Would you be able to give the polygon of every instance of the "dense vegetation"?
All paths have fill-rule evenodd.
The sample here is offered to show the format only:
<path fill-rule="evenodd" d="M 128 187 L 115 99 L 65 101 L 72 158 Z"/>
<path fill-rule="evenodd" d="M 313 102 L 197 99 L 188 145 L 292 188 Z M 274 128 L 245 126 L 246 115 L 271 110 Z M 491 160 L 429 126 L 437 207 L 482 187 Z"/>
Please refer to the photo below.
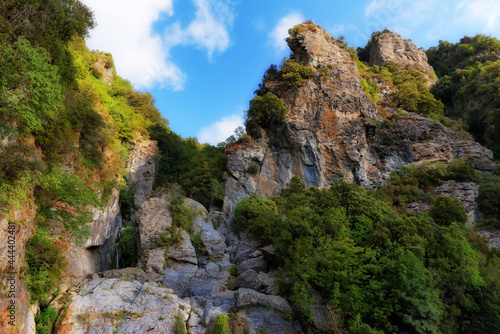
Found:
<path fill-rule="evenodd" d="M 432 88 L 433 94 L 445 104 L 445 114 L 451 118 L 464 120 L 471 134 L 479 141 L 492 149 L 497 159 L 500 155 L 500 85 L 498 79 L 500 75 L 500 41 L 492 37 L 481 35 L 477 35 L 473 37 L 465 37 L 455 44 L 440 40 L 439 46 L 430 48 L 427 52 L 429 62 L 434 68 L 439 78 L 439 82 Z"/>
<path fill-rule="evenodd" d="M 378 192 L 368 192 L 359 186 L 338 181 L 329 189 L 306 188 L 301 180 L 294 178 L 281 196 L 265 199 L 255 196 L 241 201 L 235 210 L 235 223 L 238 229 L 250 231 L 265 244 L 273 244 L 279 259 L 279 275 L 281 288 L 298 310 L 305 324 L 312 324 L 321 313 L 315 313 L 313 305 L 314 294 L 318 293 L 329 310 L 328 331 L 335 332 L 339 329 L 352 333 L 387 333 L 403 331 L 414 333 L 482 333 L 500 331 L 500 289 L 498 285 L 500 260 L 497 254 L 490 252 L 481 240 L 464 227 L 465 210 L 460 204 L 446 197 L 438 197 L 428 214 L 417 215 L 407 212 L 399 212 Z M 414 172 L 392 178 L 408 178 Z M 391 191 L 385 191 L 387 198 L 391 198 Z M 418 173 L 430 172 L 425 168 Z M 400 182 L 394 180 L 393 186 Z M 422 185 L 426 182 L 422 176 Z"/>
<path fill-rule="evenodd" d="M 197 199 L 206 205 L 221 206 L 225 190 L 221 186 L 224 171 L 222 147 L 202 146 L 194 139 L 184 140 L 169 129 L 167 120 L 160 115 L 151 94 L 134 91 L 130 83 L 116 75 L 111 55 L 87 50 L 83 37 L 95 26 L 92 12 L 78 0 L 0 1 L 0 215 L 14 220 L 14 213 L 36 207 L 35 233 L 26 244 L 25 264 L 21 274 L 29 289 L 32 303 L 39 303 L 43 311 L 38 322 L 45 331 L 50 332 L 52 312 L 45 308 L 52 298 L 67 265 L 63 254 L 71 245 L 78 244 L 88 236 L 88 224 L 92 219 L 90 208 L 102 208 L 107 204 L 114 189 L 121 188 L 121 200 L 124 216 L 129 218 L 135 209 L 133 202 L 133 185 L 126 185 L 125 168 L 131 150 L 136 141 L 149 138 L 157 140 L 161 154 L 156 185 L 161 186 L 167 183 L 178 183 L 184 188 L 186 195 Z M 133 228 L 124 229 L 124 246 L 133 240 Z"/>

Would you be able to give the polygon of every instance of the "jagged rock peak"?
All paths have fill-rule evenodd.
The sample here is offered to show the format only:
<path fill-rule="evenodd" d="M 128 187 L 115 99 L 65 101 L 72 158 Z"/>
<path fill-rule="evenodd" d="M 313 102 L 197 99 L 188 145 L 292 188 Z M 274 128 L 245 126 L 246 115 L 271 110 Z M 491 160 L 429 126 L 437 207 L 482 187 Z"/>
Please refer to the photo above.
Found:
<path fill-rule="evenodd" d="M 400 35 L 387 29 L 373 33 L 372 36 L 372 42 L 369 53 L 370 55 L 369 65 L 372 66 L 377 65 L 382 66 L 391 61 L 392 61 L 398 64 L 400 68 L 415 68 L 422 72 L 428 81 L 429 86 L 430 85 L 434 84 L 437 80 L 434 70 L 428 63 L 428 59 L 424 50 L 418 47 L 410 40 L 402 38 Z"/>
<path fill-rule="evenodd" d="M 301 83 L 290 85 L 277 75 L 264 79 L 260 91 L 271 92 L 280 98 L 288 112 L 285 122 L 261 124 L 261 130 L 252 132 L 255 142 L 245 146 L 237 146 L 226 150 L 228 176 L 224 212 L 231 212 L 241 198 L 256 194 L 263 197 L 269 197 L 279 194 L 287 185 L 293 176 L 301 178 L 308 186 L 325 187 L 331 185 L 338 178 L 356 182 L 367 188 L 374 188 L 384 183 L 392 172 L 407 164 L 425 162 L 450 161 L 456 158 L 465 159 L 481 170 L 493 171 L 492 153 L 478 144 L 462 138 L 457 134 L 438 123 L 413 113 L 403 113 L 396 120 L 381 128 L 381 123 L 391 115 L 402 111 L 391 107 L 383 108 L 384 118 L 375 104 L 362 88 L 360 75 L 355 61 L 341 43 L 311 22 L 306 22 L 290 29 L 290 36 L 287 41 L 293 53 L 290 58 L 303 65 L 314 68 L 314 73 Z M 413 60 L 426 60 L 425 53 L 412 44 L 421 54 Z M 373 49 L 383 48 L 386 33 L 382 33 L 381 41 Z M 412 59 L 408 54 L 406 60 Z"/>
<path fill-rule="evenodd" d="M 286 40 L 289 47 L 292 52 L 291 58 L 302 64 L 315 67 L 323 63 L 344 61 L 351 61 L 351 56 L 337 44 L 335 39 L 327 32 L 322 28 L 311 21 L 307 21 L 296 26 L 289 30 L 290 35 Z"/>

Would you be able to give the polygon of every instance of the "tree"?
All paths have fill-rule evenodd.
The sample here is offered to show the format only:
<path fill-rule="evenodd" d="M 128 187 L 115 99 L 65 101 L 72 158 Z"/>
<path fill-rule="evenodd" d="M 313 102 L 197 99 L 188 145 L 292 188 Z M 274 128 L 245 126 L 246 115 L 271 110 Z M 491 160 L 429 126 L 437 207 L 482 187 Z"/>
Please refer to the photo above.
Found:
<path fill-rule="evenodd" d="M 246 122 L 247 128 L 249 123 L 255 123 L 260 125 L 264 125 L 268 123 L 272 120 L 275 120 L 279 122 L 284 122 L 286 118 L 287 114 L 287 110 L 283 103 L 277 96 L 270 92 L 268 92 L 263 96 L 257 96 L 253 98 L 250 102 L 250 107 L 247 113 L 247 118 Z"/>

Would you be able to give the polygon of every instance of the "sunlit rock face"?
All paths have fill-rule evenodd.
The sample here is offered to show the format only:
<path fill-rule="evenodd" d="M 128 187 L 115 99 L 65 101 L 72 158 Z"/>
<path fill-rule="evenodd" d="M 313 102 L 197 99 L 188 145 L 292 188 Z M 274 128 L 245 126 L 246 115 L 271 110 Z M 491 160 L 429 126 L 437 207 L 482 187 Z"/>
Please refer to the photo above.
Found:
<path fill-rule="evenodd" d="M 373 188 L 383 183 L 391 172 L 406 164 L 437 161 L 449 161 L 458 157 L 468 160 L 481 170 L 492 170 L 494 166 L 491 152 L 473 141 L 467 141 L 438 123 L 412 113 L 406 117 L 393 122 L 392 127 L 382 130 L 376 125 L 383 120 L 375 104 L 363 91 L 357 66 L 347 51 L 339 46 L 337 42 L 316 25 L 304 23 L 305 29 L 300 29 L 296 36 L 287 40 L 292 53 L 291 58 L 304 65 L 313 67 L 316 71 L 314 76 L 299 87 L 290 87 L 279 81 L 268 80 L 263 83 L 263 88 L 275 94 L 282 100 L 288 111 L 287 119 L 284 123 L 272 122 L 261 128 L 254 144 L 226 150 L 229 177 L 226 186 L 226 200 L 224 206 L 225 212 L 231 212 L 240 199 L 255 193 L 266 198 L 280 193 L 294 175 L 305 181 L 307 186 L 326 187 L 338 178 L 357 182 L 367 188 Z M 385 57 L 389 53 L 379 51 L 379 59 L 408 62 L 404 53 L 399 57 Z M 382 31 L 378 49 L 385 49 L 385 36 L 394 35 Z M 417 63 L 427 64 L 425 53 L 416 58 Z M 248 172 L 251 165 L 257 165 L 259 169 L 256 175 Z M 394 109 L 386 108 L 385 113 L 395 113 Z M 415 47 L 419 54 L 423 51 Z"/>

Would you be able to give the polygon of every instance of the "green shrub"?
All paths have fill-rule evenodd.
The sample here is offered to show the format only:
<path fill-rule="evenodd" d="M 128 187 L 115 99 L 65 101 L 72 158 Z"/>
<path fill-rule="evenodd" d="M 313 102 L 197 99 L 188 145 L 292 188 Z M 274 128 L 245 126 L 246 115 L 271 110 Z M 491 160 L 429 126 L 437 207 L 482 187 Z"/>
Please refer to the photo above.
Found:
<path fill-rule="evenodd" d="M 279 122 L 284 122 L 286 118 L 287 114 L 287 110 L 282 101 L 277 96 L 270 92 L 268 92 L 263 96 L 257 96 L 253 98 L 250 102 L 250 107 L 247 112 L 247 118 L 246 123 L 255 123 L 260 125 L 264 125 L 268 123 L 272 120 L 275 120 Z"/>
<path fill-rule="evenodd" d="M 281 79 L 287 86 L 292 87 L 298 87 L 304 84 L 305 80 L 310 79 L 315 73 L 315 69 L 311 67 L 303 65 L 299 63 L 292 59 L 284 60 L 278 73 L 278 75 L 281 75 Z"/>
<path fill-rule="evenodd" d="M 233 223 L 234 221 L 234 228 L 238 231 L 249 230 L 256 237 L 265 242 L 269 242 L 272 237 L 274 225 L 279 218 L 276 204 L 270 200 L 261 198 L 255 195 L 254 195 L 249 198 L 244 199 L 238 203 L 235 209 Z"/>
<path fill-rule="evenodd" d="M 160 236 L 157 242 L 158 246 L 167 248 L 167 249 L 172 246 L 176 246 L 182 242 L 183 238 L 180 231 L 176 226 L 172 225 L 166 229 Z"/>
<path fill-rule="evenodd" d="M 215 324 L 214 327 L 214 334 L 230 334 L 229 323 L 229 319 L 228 315 L 224 314 L 218 314 L 216 318 Z"/>
<path fill-rule="evenodd" d="M 382 143 L 387 146 L 392 146 L 394 143 L 394 139 L 391 137 L 387 135 L 382 138 Z"/>
<path fill-rule="evenodd" d="M 252 165 L 248 168 L 248 173 L 252 175 L 257 175 L 259 171 L 259 166 L 256 164 Z"/>
<path fill-rule="evenodd" d="M 174 329 L 174 334 L 187 334 L 186 326 L 184 322 L 180 316 L 175 316 L 175 321 L 173 331 Z"/>
<path fill-rule="evenodd" d="M 438 225 L 444 226 L 448 226 L 454 222 L 464 225 L 468 219 L 465 208 L 463 207 L 458 199 L 452 199 L 446 196 L 438 195 L 435 200 L 433 206 L 429 210 L 429 214 L 434 220 Z"/>
<path fill-rule="evenodd" d="M 40 228 L 37 228 L 35 234 L 30 238 L 26 244 L 25 260 L 27 265 L 26 272 L 27 276 L 25 280 L 27 286 L 30 293 L 30 303 L 40 302 L 42 306 L 49 302 L 52 291 L 57 287 L 62 276 L 62 272 L 67 267 L 67 262 L 62 253 L 61 246 L 52 240 L 48 232 Z"/>
<path fill-rule="evenodd" d="M 190 239 L 193 246 L 197 255 L 198 256 L 204 253 L 205 251 L 204 244 L 202 240 L 201 239 L 201 231 L 199 231 L 191 236 Z"/>
<path fill-rule="evenodd" d="M 51 334 L 52 332 L 53 325 L 57 317 L 57 312 L 55 308 L 51 307 L 47 307 L 37 315 L 36 315 L 35 319 L 36 327 L 36 333 L 39 334 Z"/>

